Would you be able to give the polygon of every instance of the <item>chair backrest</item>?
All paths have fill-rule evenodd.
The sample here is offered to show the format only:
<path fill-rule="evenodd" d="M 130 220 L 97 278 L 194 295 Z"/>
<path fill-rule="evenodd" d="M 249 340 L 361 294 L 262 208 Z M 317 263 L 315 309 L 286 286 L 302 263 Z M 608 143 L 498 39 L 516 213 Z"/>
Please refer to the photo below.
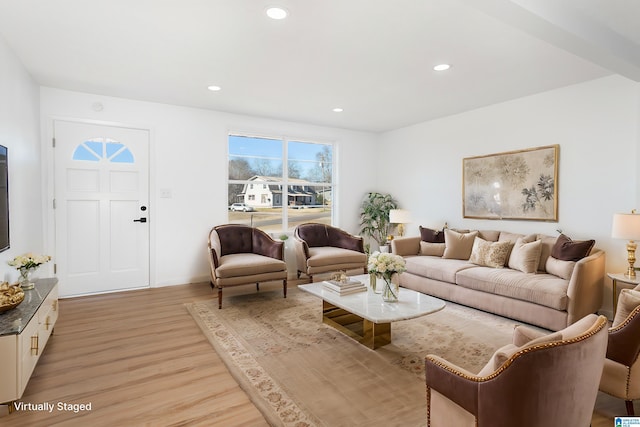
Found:
<path fill-rule="evenodd" d="M 308 247 L 317 247 L 330 246 L 330 242 L 327 230 L 327 226 L 325 224 L 317 223 L 307 223 L 296 226 L 295 235 L 307 243 Z"/>
<path fill-rule="evenodd" d="M 230 254 L 241 253 L 251 253 L 253 250 L 253 228 L 249 226 L 236 224 L 228 224 L 214 227 L 214 230 L 217 234 L 220 245 L 220 257 Z"/>
<path fill-rule="evenodd" d="M 603 316 L 590 315 L 595 322 L 586 331 L 572 338 L 544 343 L 524 348 L 513 355 L 486 381 L 479 384 L 477 410 L 479 426 L 505 427 L 517 425 L 538 426 L 588 426 L 591 420 L 604 363 L 607 345 L 607 319 Z"/>

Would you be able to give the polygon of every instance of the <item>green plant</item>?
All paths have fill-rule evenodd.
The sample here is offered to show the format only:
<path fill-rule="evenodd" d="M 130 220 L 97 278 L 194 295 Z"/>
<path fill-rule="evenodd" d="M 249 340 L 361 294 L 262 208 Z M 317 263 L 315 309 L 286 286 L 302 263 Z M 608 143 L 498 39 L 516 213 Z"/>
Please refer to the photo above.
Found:
<path fill-rule="evenodd" d="M 279 236 L 279 239 L 283 241 L 287 240 L 289 238 L 287 234 L 283 234 Z"/>
<path fill-rule="evenodd" d="M 391 195 L 374 192 L 370 192 L 361 205 L 360 222 L 360 234 L 367 236 L 374 240 L 380 245 L 385 244 L 390 230 L 389 211 L 397 208 L 397 203 Z"/>

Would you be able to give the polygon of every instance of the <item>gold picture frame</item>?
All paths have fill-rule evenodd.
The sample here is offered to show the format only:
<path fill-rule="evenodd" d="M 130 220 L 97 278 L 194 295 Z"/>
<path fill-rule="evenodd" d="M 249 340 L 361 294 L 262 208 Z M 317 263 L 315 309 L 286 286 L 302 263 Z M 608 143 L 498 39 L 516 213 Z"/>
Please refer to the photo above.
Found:
<path fill-rule="evenodd" d="M 552 145 L 474 157 L 463 158 L 463 217 L 482 219 L 508 219 L 550 221 L 558 221 L 558 165 L 559 145 Z"/>

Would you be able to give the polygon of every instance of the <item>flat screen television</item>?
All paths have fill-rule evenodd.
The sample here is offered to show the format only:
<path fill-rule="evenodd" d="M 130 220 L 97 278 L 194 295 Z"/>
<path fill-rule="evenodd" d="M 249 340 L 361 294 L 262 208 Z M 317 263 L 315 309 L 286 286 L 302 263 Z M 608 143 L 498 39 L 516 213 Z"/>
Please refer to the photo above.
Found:
<path fill-rule="evenodd" d="M 10 246 L 9 231 L 9 209 L 8 186 L 8 152 L 7 147 L 0 145 L 0 252 L 7 250 Z"/>

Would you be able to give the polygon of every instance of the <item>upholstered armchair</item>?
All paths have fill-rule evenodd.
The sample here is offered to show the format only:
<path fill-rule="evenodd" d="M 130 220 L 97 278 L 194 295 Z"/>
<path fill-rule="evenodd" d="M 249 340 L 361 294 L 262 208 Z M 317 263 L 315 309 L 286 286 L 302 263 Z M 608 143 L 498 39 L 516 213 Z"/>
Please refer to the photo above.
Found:
<path fill-rule="evenodd" d="M 284 243 L 275 241 L 268 235 L 259 229 L 243 225 L 229 224 L 213 227 L 209 234 L 208 244 L 211 280 L 211 286 L 218 289 L 218 298 L 219 308 L 222 308 L 222 289 L 226 287 L 243 285 L 255 283 L 258 291 L 260 282 L 275 281 L 282 280 L 284 297 L 286 298 L 287 286 L 287 269 L 284 260 Z"/>
<path fill-rule="evenodd" d="M 294 231 L 294 242 L 296 251 L 297 267 L 297 278 L 303 273 L 309 277 L 310 282 L 313 282 L 313 275 L 321 273 L 362 268 L 366 274 L 367 268 L 367 257 L 365 253 L 363 239 L 358 236 L 354 236 L 338 228 L 320 223 L 305 223 L 297 226 Z"/>
<path fill-rule="evenodd" d="M 633 290 L 625 289 L 621 291 L 613 324 L 609 330 L 607 354 L 600 384 L 600 390 L 615 397 L 625 399 L 627 415 L 634 416 L 633 400 L 640 399 L 640 363 L 639 359 L 640 349 L 640 285 Z"/>
<path fill-rule="evenodd" d="M 560 331 L 547 335 L 520 325 L 514 329 L 513 343 L 499 349 L 487 364 L 477 375 L 452 364 L 437 356 L 431 355 L 426 356 L 427 412 L 427 426 L 432 427 L 457 426 L 482 427 L 543 426 L 548 427 L 589 426 L 595 404 L 607 346 L 607 318 L 591 314 Z"/>

